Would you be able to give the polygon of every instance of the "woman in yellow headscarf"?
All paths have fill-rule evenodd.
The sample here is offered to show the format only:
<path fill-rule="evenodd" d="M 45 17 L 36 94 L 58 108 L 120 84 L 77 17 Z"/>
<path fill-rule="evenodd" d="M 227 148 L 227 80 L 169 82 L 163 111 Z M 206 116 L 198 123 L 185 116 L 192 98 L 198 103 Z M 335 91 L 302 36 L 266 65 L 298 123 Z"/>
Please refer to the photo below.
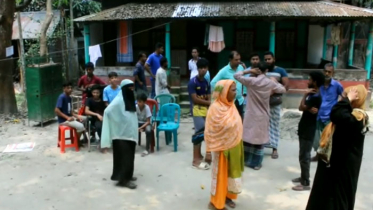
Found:
<path fill-rule="evenodd" d="M 368 116 L 365 111 L 365 102 L 367 95 L 367 90 L 363 85 L 359 85 L 346 88 L 343 94 L 343 97 L 333 108 L 330 115 L 331 123 L 327 125 L 323 132 L 320 143 L 320 147 L 318 151 L 323 153 L 323 158 L 319 160 L 313 186 L 306 210 L 354 210 L 355 198 L 360 168 L 362 160 L 365 134 L 368 131 L 367 126 L 369 125 Z M 327 152 L 322 151 L 331 150 Z"/>
<path fill-rule="evenodd" d="M 235 203 L 231 200 L 237 199 L 237 194 L 241 193 L 242 183 L 241 175 L 244 169 L 244 158 L 242 138 L 243 127 L 241 118 L 235 106 L 234 102 L 236 94 L 236 83 L 231 80 L 222 80 L 217 83 L 214 90 L 213 97 L 214 102 L 211 104 L 207 114 L 204 134 L 207 150 L 212 152 L 212 172 L 211 195 L 211 199 L 209 205 L 209 209 L 225 209 L 225 204 L 233 208 L 235 207 Z"/>

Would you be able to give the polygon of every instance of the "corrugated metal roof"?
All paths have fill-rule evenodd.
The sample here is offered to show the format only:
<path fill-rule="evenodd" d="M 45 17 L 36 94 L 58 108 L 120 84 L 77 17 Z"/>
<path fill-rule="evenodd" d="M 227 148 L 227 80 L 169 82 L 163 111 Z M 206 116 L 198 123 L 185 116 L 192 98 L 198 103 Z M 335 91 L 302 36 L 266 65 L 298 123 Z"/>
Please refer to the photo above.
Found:
<path fill-rule="evenodd" d="M 124 20 L 137 19 L 169 18 L 238 18 L 261 17 L 269 17 L 273 18 L 277 17 L 296 18 L 337 19 L 368 18 L 373 18 L 373 10 L 327 1 L 299 2 L 261 2 L 234 2 L 200 3 L 161 3 L 126 4 L 115 8 L 110 9 L 94 14 L 74 19 L 78 22 L 95 21 Z"/>
<path fill-rule="evenodd" d="M 42 25 L 43 22 L 46 16 L 46 12 L 45 11 L 41 11 L 39 12 L 21 12 L 21 16 L 22 34 L 23 39 L 37 39 L 40 37 L 40 33 Z M 54 10 L 53 13 L 54 15 L 51 23 L 48 29 L 47 34 L 49 37 L 53 33 L 60 20 L 60 11 L 58 10 Z M 17 18 L 15 18 L 13 24 L 12 40 L 14 40 L 19 39 L 19 34 L 18 23 Z"/>

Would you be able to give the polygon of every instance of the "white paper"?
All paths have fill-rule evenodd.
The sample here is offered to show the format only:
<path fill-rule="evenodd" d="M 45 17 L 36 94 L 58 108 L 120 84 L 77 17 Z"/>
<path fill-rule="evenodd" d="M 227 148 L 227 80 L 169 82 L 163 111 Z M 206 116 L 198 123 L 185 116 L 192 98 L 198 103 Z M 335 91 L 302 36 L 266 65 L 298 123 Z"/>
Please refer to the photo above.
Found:
<path fill-rule="evenodd" d="M 6 57 L 10 57 L 10 56 L 14 55 L 14 47 L 12 46 L 8 47 L 6 49 Z"/>
<path fill-rule="evenodd" d="M 4 153 L 10 153 L 23 152 L 27 152 L 32 151 L 35 146 L 35 142 L 27 142 L 29 143 L 12 144 L 7 145 L 7 146 L 3 152 Z"/>

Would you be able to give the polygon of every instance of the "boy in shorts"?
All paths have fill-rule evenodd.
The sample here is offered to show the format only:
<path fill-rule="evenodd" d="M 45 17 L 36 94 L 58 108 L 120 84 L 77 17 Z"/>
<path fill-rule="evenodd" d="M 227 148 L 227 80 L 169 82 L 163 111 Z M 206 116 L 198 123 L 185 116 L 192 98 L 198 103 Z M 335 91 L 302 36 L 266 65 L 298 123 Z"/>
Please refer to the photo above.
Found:
<path fill-rule="evenodd" d="M 149 154 L 150 148 L 151 139 L 152 131 L 151 119 L 152 115 L 151 111 L 149 107 L 146 103 L 147 99 L 147 95 L 144 93 L 139 93 L 139 95 L 137 95 L 137 101 L 136 110 L 138 119 L 138 123 L 139 129 L 138 127 L 139 132 L 141 132 L 145 131 L 146 135 L 146 150 L 142 153 L 142 157 L 143 157 Z"/>

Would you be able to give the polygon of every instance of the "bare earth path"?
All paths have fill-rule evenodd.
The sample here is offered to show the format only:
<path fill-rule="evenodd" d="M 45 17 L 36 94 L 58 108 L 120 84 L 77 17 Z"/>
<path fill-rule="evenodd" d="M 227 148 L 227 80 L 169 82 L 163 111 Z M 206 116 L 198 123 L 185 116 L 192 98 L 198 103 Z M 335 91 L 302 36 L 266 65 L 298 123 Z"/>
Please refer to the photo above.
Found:
<path fill-rule="evenodd" d="M 37 127 L 29 127 L 18 124 L 1 123 L 0 132 L 0 152 L 4 149 L 7 144 L 33 141 L 37 143 L 33 152 L 9 154 L 0 153 L 0 210 L 106 210 L 117 209 L 128 210 L 152 210 L 156 209 L 169 210 L 205 210 L 209 201 L 210 177 L 210 171 L 198 171 L 191 168 L 192 145 L 189 140 L 193 132 L 191 119 L 186 119 L 182 124 L 179 135 L 179 151 L 174 154 L 172 146 L 165 146 L 163 135 L 161 135 L 161 150 L 143 159 L 140 155 L 144 147 L 137 147 L 135 167 L 135 174 L 138 178 L 138 190 L 131 190 L 115 187 L 115 183 L 110 180 L 112 169 L 112 154 L 102 154 L 92 150 L 89 154 L 85 148 L 79 152 L 68 150 L 65 154 L 61 154 L 56 146 L 57 138 L 57 124 L 55 123 L 43 128 Z M 310 192 L 295 192 L 291 190 L 292 184 L 290 180 L 298 176 L 300 172 L 298 161 L 298 143 L 294 129 L 297 125 L 297 120 L 289 120 L 283 123 L 284 134 L 279 147 L 280 158 L 276 160 L 269 159 L 270 150 L 266 150 L 266 155 L 262 170 L 254 171 L 247 168 L 244 173 L 244 190 L 237 202 L 237 210 L 304 210 Z M 356 210 L 373 210 L 373 135 L 369 134 L 365 142 L 364 158 L 360 174 L 359 185 L 356 202 Z M 317 165 L 312 164 L 311 174 L 312 178 Z"/>

